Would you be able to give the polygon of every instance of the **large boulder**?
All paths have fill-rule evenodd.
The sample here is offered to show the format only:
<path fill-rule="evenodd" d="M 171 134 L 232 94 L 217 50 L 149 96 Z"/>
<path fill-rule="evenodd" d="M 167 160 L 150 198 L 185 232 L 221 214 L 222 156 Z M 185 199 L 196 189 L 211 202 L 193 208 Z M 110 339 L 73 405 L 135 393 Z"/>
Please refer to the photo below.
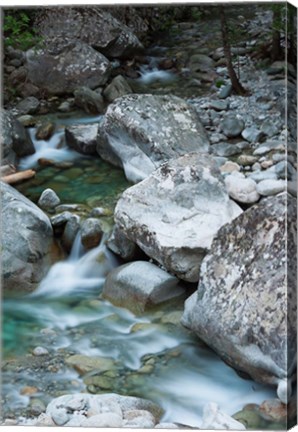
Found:
<path fill-rule="evenodd" d="M 45 8 L 37 15 L 36 24 L 39 29 L 40 34 L 46 39 L 55 37 L 59 37 L 82 41 L 92 47 L 109 57 L 115 57 L 124 58 L 132 56 L 138 51 L 143 49 L 142 45 L 131 29 L 112 16 L 108 11 L 104 11 L 102 7 L 98 7 L 94 6 L 86 8 L 64 6 L 64 7 Z"/>
<path fill-rule="evenodd" d="M 296 199 L 284 193 L 278 196 L 266 198 L 220 229 L 209 251 L 202 264 L 198 289 L 186 302 L 182 323 L 191 329 L 210 346 L 227 362 L 238 370 L 246 372 L 257 381 L 269 384 L 278 384 L 278 395 L 284 403 L 287 399 L 287 391 L 286 378 L 293 373 L 296 345 L 296 299 L 295 295 L 296 261 Z"/>
<path fill-rule="evenodd" d="M 49 219 L 39 208 L 11 186 L 1 182 L 2 200 L 2 258 L 3 290 L 4 294 L 13 295 L 22 294 L 33 291 L 49 269 L 51 262 L 51 258 L 50 254 L 53 240 L 53 233 L 51 224 Z"/>
<path fill-rule="evenodd" d="M 27 131 L 21 123 L 8 111 L 2 109 L 0 113 L 1 129 L 0 140 L 2 151 L 2 158 L 1 163 L 2 165 L 9 164 L 16 164 L 18 157 L 26 156 L 35 153 L 35 149 L 31 139 Z"/>
<path fill-rule="evenodd" d="M 195 109 L 180 98 L 173 96 L 138 94 L 124 96 L 115 100 L 109 107 L 102 122 L 99 126 L 97 151 L 101 157 L 111 163 L 124 169 L 127 179 L 135 183 L 144 179 L 164 162 L 190 152 L 198 152 L 207 153 L 209 149 L 209 141 L 203 126 Z"/>
<path fill-rule="evenodd" d="M 136 313 L 141 313 L 150 308 L 169 299 L 176 297 L 184 292 L 183 288 L 177 287 L 178 279 L 172 276 L 152 263 L 144 261 L 136 261 L 131 263 L 123 265 L 111 271 L 107 277 L 103 289 L 102 296 L 107 299 L 116 306 L 127 308 Z"/>
<path fill-rule="evenodd" d="M 118 202 L 115 211 L 115 220 L 117 228 L 129 239 L 134 242 L 150 257 L 157 261 L 169 272 L 186 281 L 194 282 L 198 280 L 201 261 L 210 247 L 213 239 L 220 227 L 229 222 L 242 212 L 239 206 L 228 198 L 222 177 L 215 163 L 210 156 L 197 153 L 192 153 L 166 163 L 141 183 L 133 186 L 125 191 Z"/>
<path fill-rule="evenodd" d="M 70 94 L 79 87 L 84 86 L 93 89 L 106 83 L 110 74 L 111 68 L 110 63 L 106 57 L 85 43 L 78 40 L 73 40 L 58 37 L 46 40 L 44 47 L 40 48 L 34 48 L 27 51 L 26 56 L 26 66 L 28 70 L 28 77 L 31 83 L 48 93 L 53 95 Z"/>

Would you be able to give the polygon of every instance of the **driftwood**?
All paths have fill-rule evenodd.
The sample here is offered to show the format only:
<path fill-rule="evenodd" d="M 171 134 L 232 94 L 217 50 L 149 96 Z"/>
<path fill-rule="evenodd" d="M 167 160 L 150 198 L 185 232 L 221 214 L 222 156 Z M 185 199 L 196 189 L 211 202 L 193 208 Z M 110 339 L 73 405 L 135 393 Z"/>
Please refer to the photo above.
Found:
<path fill-rule="evenodd" d="M 31 178 L 35 176 L 36 172 L 34 170 L 28 169 L 30 170 L 21 171 L 16 173 L 10 174 L 1 178 L 1 180 L 7 183 L 8 184 L 14 184 Z"/>
<path fill-rule="evenodd" d="M 7 176 L 16 172 L 16 170 L 15 166 L 11 164 L 7 164 L 0 167 L 0 176 Z"/>

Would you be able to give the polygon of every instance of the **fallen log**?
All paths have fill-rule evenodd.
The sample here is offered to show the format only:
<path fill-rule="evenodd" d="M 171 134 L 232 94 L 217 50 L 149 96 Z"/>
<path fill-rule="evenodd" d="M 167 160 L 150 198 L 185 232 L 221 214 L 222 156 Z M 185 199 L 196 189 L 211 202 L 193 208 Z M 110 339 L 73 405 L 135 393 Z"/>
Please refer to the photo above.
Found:
<path fill-rule="evenodd" d="M 29 170 L 22 171 L 15 173 L 2 177 L 0 179 L 8 184 L 14 184 L 31 178 L 35 176 L 36 172 L 33 170 L 29 169 Z"/>

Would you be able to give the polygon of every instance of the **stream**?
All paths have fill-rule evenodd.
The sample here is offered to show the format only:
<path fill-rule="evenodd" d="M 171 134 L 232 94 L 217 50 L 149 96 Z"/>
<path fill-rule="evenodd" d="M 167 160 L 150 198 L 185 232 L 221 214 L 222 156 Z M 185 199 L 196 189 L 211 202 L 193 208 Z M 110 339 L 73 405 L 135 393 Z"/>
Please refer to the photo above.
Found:
<path fill-rule="evenodd" d="M 3 416 L 8 418 L 37 416 L 53 398 L 63 394 L 80 392 L 101 393 L 112 392 L 146 398 L 158 403 L 165 411 L 162 421 L 173 422 L 198 428 L 201 424 L 203 406 L 209 402 L 216 402 L 223 411 L 232 416 L 247 404 L 259 404 L 275 397 L 274 389 L 241 377 L 202 342 L 180 324 L 184 302 L 189 293 L 138 316 L 126 310 L 114 306 L 100 296 L 107 272 L 123 263 L 105 247 L 105 237 L 100 245 L 85 253 L 78 234 L 68 258 L 54 264 L 35 292 L 20 299 L 4 299 L 3 304 L 3 365 L 2 382 Z M 49 141 L 36 141 L 34 128 L 29 129 L 37 153 L 25 158 L 20 163 L 21 169 L 34 168 L 38 171 L 36 177 L 18 186 L 18 190 L 36 203 L 42 191 L 47 188 L 55 190 L 63 204 L 80 204 L 84 210 L 100 205 L 110 211 L 104 219 L 111 228 L 113 210 L 119 196 L 130 185 L 121 170 L 111 166 L 98 158 L 83 156 L 67 147 L 64 140 L 64 126 L 72 124 L 101 122 L 101 116 L 86 116 L 79 113 L 55 116 L 56 131 Z M 147 86 L 147 91 L 167 92 L 175 86 L 179 96 L 181 79 L 171 72 L 158 69 L 157 54 L 152 54 L 147 65 L 140 69 L 141 75 L 135 82 L 135 86 Z M 110 359 L 110 367 L 103 375 L 94 371 L 81 374 L 66 361 L 74 355 Z M 55 160 L 55 166 L 38 166 L 39 158 Z M 48 353 L 43 356 L 31 355 L 36 347 L 43 347 Z M 262 429 L 281 426 L 260 420 Z M 185 83 L 186 94 L 194 90 Z"/>

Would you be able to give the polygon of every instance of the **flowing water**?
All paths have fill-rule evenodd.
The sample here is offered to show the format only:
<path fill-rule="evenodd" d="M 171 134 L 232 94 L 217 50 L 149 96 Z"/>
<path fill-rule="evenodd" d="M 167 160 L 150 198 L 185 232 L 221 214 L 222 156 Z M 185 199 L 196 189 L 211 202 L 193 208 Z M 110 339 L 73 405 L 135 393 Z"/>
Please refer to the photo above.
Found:
<path fill-rule="evenodd" d="M 245 404 L 258 404 L 275 396 L 274 390 L 242 378 L 213 352 L 180 324 L 186 294 L 139 317 L 126 310 L 116 307 L 101 298 L 101 292 L 107 273 L 121 263 L 108 251 L 103 241 L 98 247 L 86 253 L 83 249 L 79 233 L 69 256 L 65 261 L 54 264 L 35 292 L 20 299 L 8 299 L 3 301 L 3 415 L 9 417 L 37 415 L 35 401 L 44 406 L 53 398 L 65 393 L 88 392 L 94 393 L 111 392 L 142 397 L 153 400 L 165 409 L 163 420 L 197 427 L 201 426 L 203 406 L 208 402 L 217 402 L 222 410 L 231 415 L 242 409 Z M 97 206 L 106 207 L 112 211 L 120 193 L 129 186 L 121 170 L 117 169 L 94 157 L 84 157 L 66 147 L 64 136 L 64 125 L 70 124 L 100 122 L 102 117 L 56 118 L 56 132 L 49 141 L 36 141 L 34 127 L 30 131 L 37 152 L 21 161 L 21 168 L 36 168 L 36 177 L 19 186 L 19 190 L 36 203 L 44 188 L 52 187 L 58 194 L 63 204 L 80 203 L 88 209 Z M 173 71 L 160 71 L 157 66 L 163 50 L 159 48 L 159 56 L 153 53 L 148 64 L 141 68 L 137 84 L 153 90 L 168 92 L 172 85 L 179 89 L 179 78 Z M 67 363 L 67 358 L 76 354 L 111 360 L 110 369 L 103 374 L 93 371 L 82 376 Z M 33 357 L 32 352 L 37 345 L 46 348 L 50 354 L 44 357 Z M 56 163 L 52 166 L 38 166 L 39 158 L 50 159 Z M 272 428 L 272 423 L 263 424 L 262 428 Z M 29 392 L 32 388 L 36 390 L 32 397 Z"/>

